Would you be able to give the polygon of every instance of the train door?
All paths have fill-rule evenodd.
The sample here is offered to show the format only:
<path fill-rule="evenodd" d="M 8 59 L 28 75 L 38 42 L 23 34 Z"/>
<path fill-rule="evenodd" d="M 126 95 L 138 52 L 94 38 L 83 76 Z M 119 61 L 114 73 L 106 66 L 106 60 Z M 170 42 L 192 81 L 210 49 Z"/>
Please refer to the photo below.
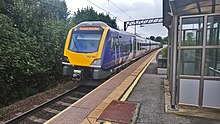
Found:
<path fill-rule="evenodd" d="M 136 41 L 136 57 L 139 57 L 140 55 L 140 40 L 137 36 Z"/>
<path fill-rule="evenodd" d="M 114 49 L 113 47 L 114 51 L 114 57 L 115 65 L 117 65 L 119 63 L 120 59 L 120 47 L 119 38 L 118 34 L 114 34 L 116 35 L 113 35 L 112 40 L 113 38 Z"/>
<path fill-rule="evenodd" d="M 136 55 L 136 40 L 134 36 L 133 36 L 131 40 L 132 40 L 132 47 L 133 59 Z"/>

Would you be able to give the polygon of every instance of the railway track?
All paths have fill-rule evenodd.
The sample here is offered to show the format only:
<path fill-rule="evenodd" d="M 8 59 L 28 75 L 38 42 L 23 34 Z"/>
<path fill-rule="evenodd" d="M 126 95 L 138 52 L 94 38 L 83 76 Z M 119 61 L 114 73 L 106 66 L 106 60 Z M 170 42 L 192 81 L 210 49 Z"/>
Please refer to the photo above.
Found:
<path fill-rule="evenodd" d="M 42 104 L 35 107 L 34 108 L 23 113 L 5 122 L 5 124 L 41 124 L 45 122 L 63 110 L 81 98 L 97 87 L 102 82 L 98 81 L 100 82 L 96 83 L 98 85 L 94 85 L 82 84 L 77 86 L 53 98 Z"/>

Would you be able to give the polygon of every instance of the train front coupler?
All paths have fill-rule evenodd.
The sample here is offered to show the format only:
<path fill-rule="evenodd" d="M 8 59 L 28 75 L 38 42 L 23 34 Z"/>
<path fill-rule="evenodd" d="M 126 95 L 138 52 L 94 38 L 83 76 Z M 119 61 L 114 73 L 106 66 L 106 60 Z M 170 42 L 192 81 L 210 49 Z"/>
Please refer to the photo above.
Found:
<path fill-rule="evenodd" d="M 82 76 L 83 72 L 82 74 L 83 70 L 75 70 L 73 71 L 72 80 L 75 81 L 80 81 L 82 79 L 83 75 Z"/>

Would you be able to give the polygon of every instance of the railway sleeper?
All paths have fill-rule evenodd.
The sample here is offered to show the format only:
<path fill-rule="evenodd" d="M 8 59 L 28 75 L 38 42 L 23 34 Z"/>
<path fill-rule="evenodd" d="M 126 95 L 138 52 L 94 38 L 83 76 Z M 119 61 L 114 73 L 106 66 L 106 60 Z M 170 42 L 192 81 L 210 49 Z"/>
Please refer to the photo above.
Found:
<path fill-rule="evenodd" d="M 63 106 L 67 106 L 67 107 L 71 105 L 70 103 L 62 102 L 63 101 L 59 101 L 55 103 L 59 104 Z"/>
<path fill-rule="evenodd" d="M 29 118 L 28 116 L 28 119 L 34 122 L 39 123 L 44 123 L 48 120 L 45 120 L 45 119 L 34 116 L 30 116 Z"/>
<path fill-rule="evenodd" d="M 56 114 L 57 114 L 61 112 L 61 111 L 47 107 L 48 108 L 46 108 L 43 110 L 51 113 Z"/>

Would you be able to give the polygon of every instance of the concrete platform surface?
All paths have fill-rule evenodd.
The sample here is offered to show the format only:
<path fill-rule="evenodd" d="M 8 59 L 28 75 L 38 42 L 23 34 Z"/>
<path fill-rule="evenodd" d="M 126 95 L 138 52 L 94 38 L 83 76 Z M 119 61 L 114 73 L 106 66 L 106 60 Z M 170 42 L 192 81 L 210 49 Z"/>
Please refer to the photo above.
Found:
<path fill-rule="evenodd" d="M 156 72 L 157 65 L 156 61 L 153 61 L 143 75 L 129 97 L 128 100 L 129 101 L 139 102 L 141 105 L 140 112 L 137 120 L 137 124 L 220 124 L 220 121 L 216 120 L 202 118 L 196 117 L 185 116 L 181 116 L 173 114 L 168 114 L 163 111 L 165 110 L 164 103 L 164 90 L 163 79 L 167 77 L 164 75 L 157 75 Z"/>
<path fill-rule="evenodd" d="M 96 123 L 97 118 L 98 118 L 107 106 L 112 100 L 118 100 L 121 96 L 132 83 L 135 78 L 145 66 L 160 50 L 156 50 L 156 51 L 150 53 L 134 63 L 130 66 L 123 70 L 119 73 L 108 80 L 106 81 L 94 90 L 61 112 L 46 122 L 45 124 L 73 124 L 86 123 L 84 124 L 91 123 Z"/>

